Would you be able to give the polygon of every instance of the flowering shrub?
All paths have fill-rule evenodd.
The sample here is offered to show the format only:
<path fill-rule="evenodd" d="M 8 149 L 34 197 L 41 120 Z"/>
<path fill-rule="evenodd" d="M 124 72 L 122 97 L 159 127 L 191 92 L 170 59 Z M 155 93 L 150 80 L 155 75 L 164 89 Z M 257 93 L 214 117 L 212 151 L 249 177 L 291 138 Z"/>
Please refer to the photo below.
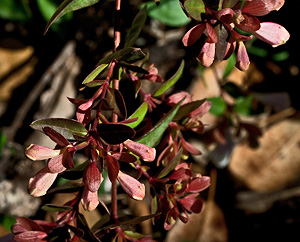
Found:
<path fill-rule="evenodd" d="M 32 144 L 26 150 L 26 156 L 32 160 L 47 160 L 47 165 L 29 180 L 28 191 L 33 196 L 39 197 L 45 195 L 53 185 L 58 176 L 70 180 L 63 186 L 54 188 L 50 192 L 71 192 L 76 197 L 62 205 L 47 204 L 44 209 L 59 212 L 55 223 L 25 218 L 18 218 L 12 229 L 16 241 L 155 241 L 151 238 L 129 230 L 130 227 L 147 219 L 163 219 L 165 230 L 170 230 L 178 218 L 186 224 L 190 213 L 200 213 L 204 204 L 199 193 L 210 186 L 210 178 L 193 172 L 190 165 L 185 161 L 190 154 L 198 155 L 202 153 L 191 145 L 184 136 L 185 130 L 203 134 L 204 128 L 201 118 L 211 108 L 211 103 L 205 100 L 193 101 L 191 95 L 186 92 L 167 94 L 180 78 L 184 68 L 183 60 L 174 76 L 165 81 L 158 73 L 158 69 L 151 64 L 147 66 L 147 58 L 141 49 L 133 47 L 146 19 L 146 9 L 142 8 L 135 18 L 124 42 L 124 48 L 121 48 L 120 32 L 115 27 L 114 52 L 100 60 L 95 68 L 82 82 L 84 88 L 92 88 L 94 95 L 88 99 L 80 99 L 68 98 L 70 102 L 77 106 L 76 120 L 56 118 L 36 120 L 31 124 L 32 128 L 45 134 L 57 145 L 53 148 Z M 284 43 L 288 38 L 288 32 L 281 26 L 271 23 L 260 23 L 256 16 L 261 16 L 281 7 L 285 1 L 272 1 L 252 0 L 246 1 L 230 0 L 218 1 L 192 0 L 182 1 L 182 7 L 190 18 L 198 23 L 184 35 L 183 42 L 186 46 L 195 44 L 204 33 L 206 40 L 197 59 L 205 66 L 211 66 L 215 56 L 221 61 L 229 57 L 238 43 L 237 67 L 242 70 L 247 70 L 249 63 L 248 56 L 243 42 L 252 38 L 252 34 L 274 46 Z M 149 182 L 151 201 L 151 214 L 128 221 L 120 221 L 117 204 L 117 183 L 131 199 L 141 200 L 146 196 L 145 184 L 140 181 L 141 176 Z M 129 78 L 134 85 L 136 97 L 141 97 L 142 102 L 135 112 L 129 116 L 123 96 L 119 89 L 119 83 L 125 78 Z M 68 12 L 95 4 L 99 0 L 65 0 L 50 19 L 46 29 L 58 18 Z M 110 219 L 91 229 L 79 209 L 80 203 L 86 211 L 92 211 L 102 205 L 106 210 Z M 108 178 L 112 185 L 111 194 L 111 207 L 106 207 L 97 194 L 103 179 L 103 170 L 107 170 Z M 121 162 L 128 163 L 139 173 L 140 177 L 134 177 L 121 170 Z M 162 83 L 158 89 L 151 93 L 145 91 L 140 84 L 150 82 Z M 79 165 L 74 164 L 73 157 L 76 152 L 84 152 L 87 161 Z M 116 15 L 120 8 L 121 0 L 116 0 Z M 120 24 L 116 16 L 115 25 Z"/>

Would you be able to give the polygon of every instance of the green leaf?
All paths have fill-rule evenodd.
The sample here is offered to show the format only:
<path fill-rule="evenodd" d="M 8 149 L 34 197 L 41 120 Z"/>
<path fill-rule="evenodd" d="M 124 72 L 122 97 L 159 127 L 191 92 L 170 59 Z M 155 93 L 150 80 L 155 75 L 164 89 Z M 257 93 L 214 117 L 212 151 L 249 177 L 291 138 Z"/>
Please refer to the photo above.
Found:
<path fill-rule="evenodd" d="M 29 21 L 32 17 L 32 13 L 27 2 L 23 0 L 0 0 L 0 18 L 1 18 L 14 21 Z"/>
<path fill-rule="evenodd" d="M 134 122 L 126 124 L 128 126 L 132 128 L 134 128 L 138 126 L 143 120 L 145 116 L 146 115 L 148 110 L 148 106 L 147 102 L 143 102 L 137 110 L 129 117 L 127 118 L 129 119 L 138 117 L 138 120 Z"/>
<path fill-rule="evenodd" d="M 127 47 L 127 48 L 122 49 L 115 52 L 100 60 L 97 65 L 105 64 L 109 64 L 111 62 L 115 60 L 121 61 L 128 62 L 128 63 L 137 61 L 142 59 L 146 56 L 145 55 L 141 50 L 140 48 Z"/>
<path fill-rule="evenodd" d="M 190 113 L 195 110 L 199 107 L 204 103 L 206 99 L 201 99 L 203 100 L 199 100 L 188 103 L 181 106 L 178 111 L 174 118 L 174 120 L 179 120 L 181 119 Z"/>
<path fill-rule="evenodd" d="M 209 112 L 216 116 L 221 116 L 225 113 L 227 109 L 227 105 L 224 100 L 220 97 L 214 97 L 212 98 L 208 98 L 208 102 L 209 100 L 212 104 L 211 108 L 210 108 Z"/>
<path fill-rule="evenodd" d="M 224 72 L 223 75 L 223 79 L 225 79 L 231 72 L 235 67 L 236 61 L 236 56 L 234 52 L 229 58 Z"/>
<path fill-rule="evenodd" d="M 173 86 L 174 86 L 181 76 L 182 75 L 185 64 L 184 60 L 182 60 L 182 61 L 179 68 L 175 74 L 160 87 L 153 95 L 155 97 L 157 97 L 161 95 L 171 88 Z"/>
<path fill-rule="evenodd" d="M 74 139 L 74 135 L 81 136 L 86 136 L 87 134 L 88 133 L 83 124 L 75 120 L 70 119 L 58 118 L 49 118 L 47 119 L 42 119 L 34 121 L 30 126 L 34 129 L 43 132 L 43 128 L 45 127 L 49 127 L 53 129 L 62 135 L 67 139 L 75 140 Z"/>
<path fill-rule="evenodd" d="M 47 24 L 45 31 L 45 33 L 46 33 L 51 25 L 59 18 L 69 12 L 70 12 L 83 8 L 96 4 L 100 0 L 65 0 L 57 9 L 52 16 Z"/>
<path fill-rule="evenodd" d="M 147 3 L 147 12 L 150 17 L 156 19 L 164 24 L 169 26 L 172 27 L 178 27 L 183 26 L 189 23 L 190 19 L 186 16 L 182 9 L 178 0 L 161 0 L 161 2 L 158 7 L 155 3 L 155 2 L 151 1 Z"/>
<path fill-rule="evenodd" d="M 253 95 L 251 95 L 244 97 L 245 96 L 241 96 L 237 98 L 234 107 L 234 112 L 236 112 L 242 115 L 243 115 L 247 116 L 251 114 L 253 99 Z"/>
<path fill-rule="evenodd" d="M 11 231 L 11 226 L 15 224 L 16 222 L 16 218 L 12 216 L 5 214 L 1 214 L 0 217 L 0 222 L 1 226 L 5 228 L 7 231 Z"/>
<path fill-rule="evenodd" d="M 133 46 L 139 35 L 142 29 L 147 18 L 147 14 L 146 7 L 143 7 L 136 16 L 133 21 L 131 27 L 128 32 L 126 36 L 124 48 Z"/>
<path fill-rule="evenodd" d="M 114 145 L 115 144 L 119 144 L 123 142 L 128 139 L 132 138 L 135 134 L 135 131 L 131 128 L 127 126 L 122 124 L 117 124 L 112 123 L 108 124 L 100 124 L 98 127 L 98 133 L 99 135 L 106 143 Z"/>
<path fill-rule="evenodd" d="M 272 55 L 272 59 L 275 61 L 283 61 L 287 60 L 290 56 L 290 55 L 289 51 L 281 51 L 283 52 L 276 53 Z"/>
<path fill-rule="evenodd" d="M 57 186 L 51 189 L 47 192 L 47 194 L 54 193 L 73 193 L 79 191 L 81 189 L 83 189 L 83 184 L 80 182 L 69 182 L 65 183 L 63 185 Z M 82 179 L 83 173 L 83 172 L 82 172 L 81 177 Z M 61 178 L 60 176 L 59 180 Z"/>
<path fill-rule="evenodd" d="M 173 106 L 171 110 L 165 115 L 164 115 L 162 119 L 158 121 L 158 122 L 153 128 L 137 141 L 138 142 L 146 145 L 150 147 L 156 147 L 159 142 L 164 132 L 167 128 L 170 123 L 175 116 L 180 107 L 180 106 L 183 101 L 182 99 L 177 105 Z"/>
<path fill-rule="evenodd" d="M 82 83 L 83 84 L 87 84 L 91 82 L 101 73 L 107 68 L 108 64 L 101 64 L 95 68 L 85 79 Z"/>
<path fill-rule="evenodd" d="M 203 0 L 186 0 L 184 3 L 184 5 L 185 9 L 190 16 L 194 19 L 198 21 L 202 21 L 201 15 L 204 13 L 205 13 L 205 3 L 204 5 Z"/>
<path fill-rule="evenodd" d="M 47 212 L 60 212 L 72 210 L 74 208 L 71 206 L 62 206 L 51 204 L 47 204 L 43 206 L 40 208 Z"/>
<path fill-rule="evenodd" d="M 170 172 L 175 169 L 175 168 L 179 163 L 181 159 L 182 153 L 182 149 L 181 147 L 179 151 L 176 155 L 161 171 L 158 176 L 158 178 L 162 178 L 168 174 Z"/>

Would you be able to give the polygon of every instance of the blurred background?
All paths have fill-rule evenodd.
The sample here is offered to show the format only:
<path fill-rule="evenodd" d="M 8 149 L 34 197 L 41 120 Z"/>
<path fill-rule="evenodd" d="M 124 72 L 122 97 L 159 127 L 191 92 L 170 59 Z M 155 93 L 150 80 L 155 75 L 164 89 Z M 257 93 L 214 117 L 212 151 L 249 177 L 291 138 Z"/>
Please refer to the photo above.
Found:
<path fill-rule="evenodd" d="M 242 73 L 234 67 L 234 56 L 227 61 L 214 63 L 210 68 L 202 68 L 195 59 L 195 54 L 201 50 L 201 44 L 186 48 L 181 44 L 181 38 L 194 24 L 189 21 L 183 13 L 177 0 L 161 0 L 160 6 L 156 7 L 154 2 L 142 2 L 138 0 L 130 0 L 122 3 L 122 33 L 123 39 L 140 6 L 146 3 L 149 16 L 136 46 L 150 53 L 149 62 L 155 64 L 161 76 L 167 79 L 176 71 L 182 59 L 187 62 L 182 78 L 175 87 L 175 91 L 185 90 L 191 92 L 194 99 L 208 98 L 213 104 L 209 114 L 202 117 L 206 130 L 204 135 L 187 134 L 189 139 L 203 154 L 198 157 L 189 157 L 194 169 L 205 175 L 211 175 L 212 184 L 208 191 L 203 193 L 206 204 L 202 214 L 191 216 L 191 222 L 184 225 L 179 223 L 168 233 L 164 232 L 160 224 L 153 227 L 147 223 L 138 228 L 146 233 L 152 232 L 158 241 L 270 241 L 276 239 L 286 241 L 299 241 L 300 211 L 300 138 L 299 51 L 297 35 L 297 16 L 300 5 L 298 1 L 287 1 L 281 9 L 259 18 L 263 22 L 275 22 L 283 26 L 290 32 L 291 38 L 285 45 L 274 48 L 254 38 L 246 44 L 251 62 L 249 70 Z M 113 17 L 114 1 L 104 0 L 93 6 L 65 15 L 50 28 L 46 35 L 43 34 L 47 22 L 62 1 L 58 0 L 0 0 L 0 210 L 0 237 L 10 233 L 10 226 L 15 223 L 16 217 L 23 216 L 39 219 L 50 218 L 47 214 L 39 209 L 43 204 L 59 200 L 63 197 L 52 197 L 34 198 L 28 195 L 26 186 L 29 178 L 43 166 L 43 162 L 33 162 L 26 159 L 23 151 L 29 144 L 34 143 L 51 147 L 49 140 L 31 129 L 29 125 L 33 120 L 49 117 L 74 118 L 75 108 L 65 97 L 89 97 L 92 92 L 88 90 L 78 91 L 84 78 L 92 71 L 99 60 L 113 49 Z M 134 214 L 145 214 L 149 211 L 145 203 L 134 204 L 126 198 L 122 203 L 123 208 Z M 135 101 L 129 89 L 124 95 L 128 106 Z M 100 218 L 101 210 L 90 216 L 91 225 Z M 101 195 L 105 201 L 107 191 Z M 126 90 L 125 84 L 120 88 Z M 82 159 L 79 154 L 76 159 Z"/>

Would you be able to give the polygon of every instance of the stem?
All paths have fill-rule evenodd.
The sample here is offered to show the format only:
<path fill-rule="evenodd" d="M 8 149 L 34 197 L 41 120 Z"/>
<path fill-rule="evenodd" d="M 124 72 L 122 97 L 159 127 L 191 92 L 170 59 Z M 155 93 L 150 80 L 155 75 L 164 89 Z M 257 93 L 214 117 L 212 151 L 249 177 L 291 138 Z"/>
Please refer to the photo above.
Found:
<path fill-rule="evenodd" d="M 121 39 L 120 26 L 120 16 L 121 4 L 121 0 L 116 0 L 115 5 L 115 11 L 114 32 L 114 52 L 118 50 L 120 43 Z M 112 186 L 111 201 L 112 202 L 111 207 L 111 216 L 113 220 L 117 223 L 118 223 L 118 214 L 117 209 L 118 211 L 117 204 L 117 180 L 116 180 L 112 182 Z M 114 69 L 113 84 L 113 88 L 117 89 L 118 91 L 119 87 L 119 81 L 118 76 L 119 66 L 117 62 Z M 112 122 L 117 122 L 119 117 L 115 114 L 113 114 L 112 118 Z"/>

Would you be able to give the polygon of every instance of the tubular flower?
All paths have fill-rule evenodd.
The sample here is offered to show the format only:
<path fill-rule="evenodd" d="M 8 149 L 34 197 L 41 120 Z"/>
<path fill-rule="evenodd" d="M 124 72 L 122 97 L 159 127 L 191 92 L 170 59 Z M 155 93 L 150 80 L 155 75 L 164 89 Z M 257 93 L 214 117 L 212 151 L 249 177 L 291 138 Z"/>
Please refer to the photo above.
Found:
<path fill-rule="evenodd" d="M 261 23 L 257 17 L 265 15 L 274 10 L 279 10 L 284 4 L 284 0 L 248 0 L 244 1 L 236 0 L 225 0 L 218 10 L 202 1 L 205 6 L 204 10 L 199 8 L 202 17 L 200 22 L 195 26 L 188 31 L 184 36 L 182 41 L 185 46 L 190 46 L 197 42 L 203 34 L 206 36 L 206 40 L 197 58 L 202 65 L 207 67 L 212 64 L 216 56 L 219 61 L 226 59 L 232 54 L 238 43 L 236 67 L 241 70 L 247 70 L 250 63 L 246 49 L 243 42 L 252 39 L 254 35 L 259 39 L 275 47 L 287 42 L 290 36 L 288 31 L 283 27 L 276 23 L 267 22 Z M 191 18 L 194 16 L 199 16 L 194 13 Z M 189 8 L 185 10 L 189 13 Z"/>

